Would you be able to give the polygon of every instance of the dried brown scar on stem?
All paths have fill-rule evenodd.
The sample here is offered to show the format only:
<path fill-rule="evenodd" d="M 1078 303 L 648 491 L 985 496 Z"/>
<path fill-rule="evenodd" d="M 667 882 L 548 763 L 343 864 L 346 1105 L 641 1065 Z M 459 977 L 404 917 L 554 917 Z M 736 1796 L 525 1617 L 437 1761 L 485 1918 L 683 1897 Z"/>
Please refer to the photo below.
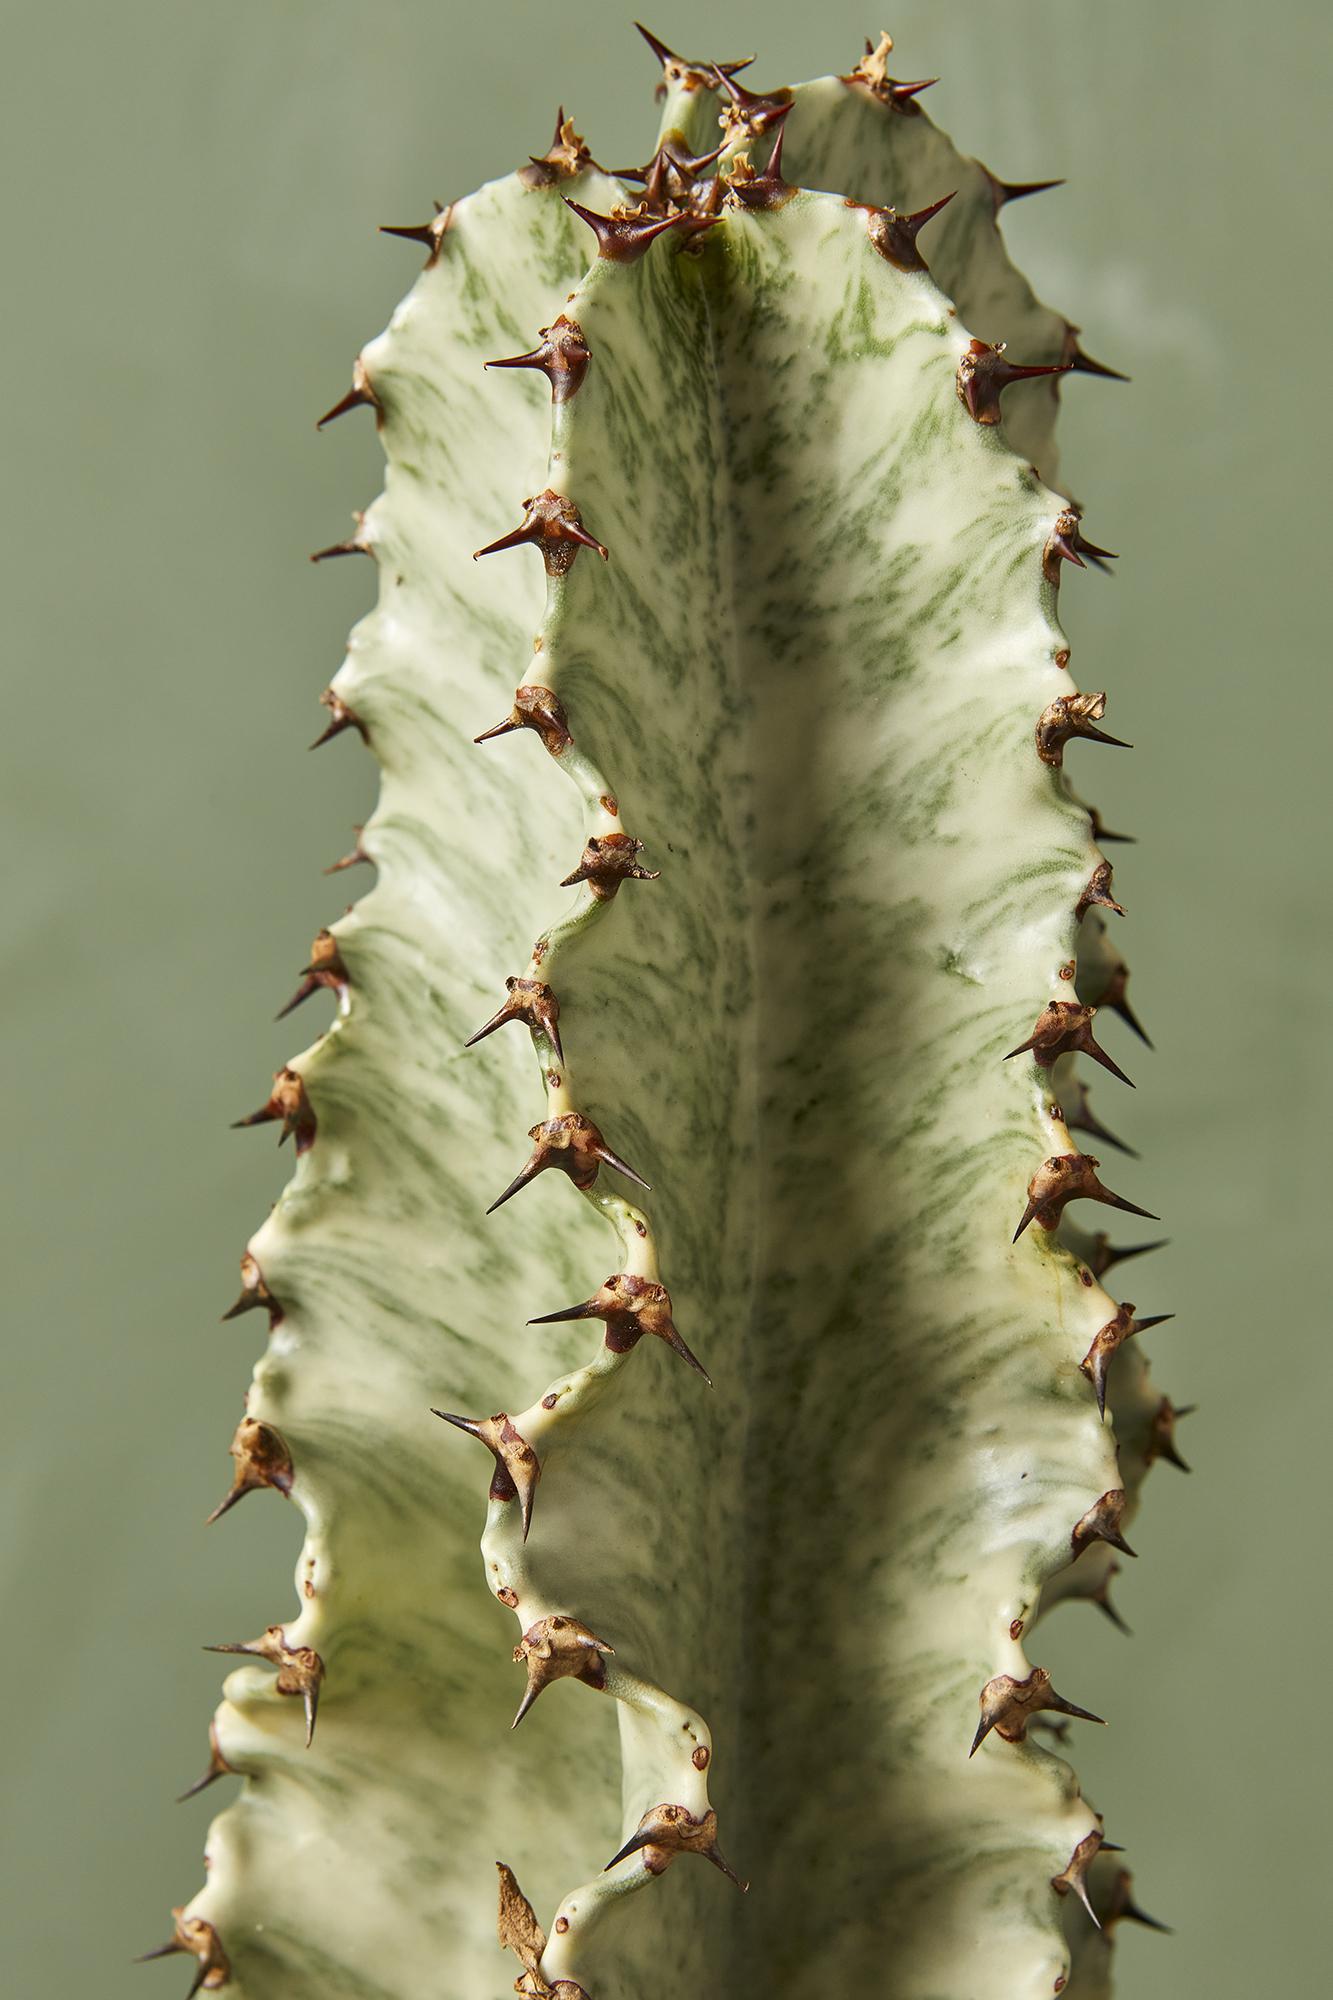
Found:
<path fill-rule="evenodd" d="M 1038 719 L 1036 730 L 1037 753 L 1042 761 L 1053 768 L 1062 768 L 1064 747 L 1070 739 L 1080 738 L 1116 747 L 1133 747 L 1127 743 L 1095 727 L 1105 714 L 1107 698 L 1103 691 L 1059 696 L 1050 703 Z"/>
<path fill-rule="evenodd" d="M 606 1865 L 605 1873 L 635 1852 L 642 1852 L 647 1871 L 660 1876 L 679 1854 L 690 1853 L 704 1856 L 743 1891 L 749 1889 L 725 1860 L 717 1845 L 717 1814 L 712 1808 L 698 1818 L 681 1805 L 666 1803 L 651 1807 L 643 1816 L 635 1832 Z"/>
<path fill-rule="evenodd" d="M 293 1068 L 285 1067 L 275 1073 L 273 1090 L 264 1104 L 251 1114 L 234 1122 L 231 1129 L 242 1129 L 270 1122 L 281 1122 L 279 1145 L 283 1144 L 289 1135 L 295 1135 L 295 1150 L 300 1157 L 313 1146 L 317 1133 L 317 1121 L 308 1099 L 302 1077 Z"/>
<path fill-rule="evenodd" d="M 894 46 L 892 35 L 882 31 L 877 45 L 865 39 L 863 55 L 851 72 L 841 75 L 839 80 L 851 87 L 859 87 L 890 108 L 914 115 L 919 110 L 914 100 L 920 93 L 940 80 L 936 78 L 913 81 L 898 81 L 889 76 L 887 63 Z"/>
<path fill-rule="evenodd" d="M 1136 1319 L 1136 1306 L 1126 1301 L 1117 1308 L 1116 1315 L 1098 1331 L 1079 1367 L 1094 1388 L 1100 1413 L 1104 1418 L 1109 1364 L 1126 1340 L 1138 1333 L 1164 1323 L 1174 1318 L 1172 1313 Z"/>
<path fill-rule="evenodd" d="M 538 980 L 509 976 L 505 981 L 508 997 L 495 1014 L 465 1042 L 464 1047 L 472 1047 L 504 1025 L 516 1021 L 544 1034 L 551 1044 L 558 1059 L 564 1061 L 558 1030 L 559 1002 L 551 987 Z"/>
<path fill-rule="evenodd" d="M 601 1319 L 606 1325 L 605 1344 L 610 1352 L 629 1353 L 645 1334 L 660 1338 L 712 1386 L 711 1379 L 675 1328 L 670 1294 L 664 1285 L 626 1272 L 610 1275 L 594 1295 L 582 1304 L 532 1318 L 528 1325 L 540 1325 L 587 1319 Z"/>
<path fill-rule="evenodd" d="M 1091 1199 L 1149 1219 L 1159 1219 L 1150 1212 L 1107 1190 L 1098 1179 L 1096 1169 L 1100 1163 L 1094 1156 L 1071 1154 L 1049 1157 L 1038 1169 L 1029 1183 L 1027 1204 L 1013 1239 L 1015 1243 L 1034 1220 L 1043 1230 L 1054 1231 L 1065 1208 L 1074 1199 Z"/>
<path fill-rule="evenodd" d="M 517 689 L 509 716 L 473 739 L 477 745 L 522 728 L 531 728 L 538 734 L 547 750 L 554 756 L 560 756 L 573 742 L 564 708 L 552 689 L 538 684 L 524 684 Z"/>
<path fill-rule="evenodd" d="M 188 2000 L 201 1990 L 214 1991 L 225 1985 L 230 1977 L 230 1964 L 215 1927 L 202 1918 L 185 1916 L 183 1906 L 171 1911 L 174 1924 L 173 1936 L 164 1944 L 138 1956 L 136 1964 L 178 1954 L 195 1957 L 197 1968 L 189 1993 Z"/>
<path fill-rule="evenodd" d="M 1052 1689 L 1049 1672 L 1036 1666 L 1023 1681 L 1004 1674 L 995 1677 L 984 1685 L 979 1697 L 980 1719 L 969 1753 L 971 1758 L 992 1730 L 1008 1743 L 1025 1742 L 1029 1722 L 1038 1711 L 1052 1711 L 1068 1716 L 1100 1723 L 1103 1719 L 1068 1702 Z"/>
<path fill-rule="evenodd" d="M 539 330 L 539 344 L 524 354 L 512 357 L 487 361 L 484 365 L 487 369 L 529 369 L 543 372 L 550 383 L 553 403 L 568 401 L 581 386 L 591 360 L 591 353 L 579 323 L 561 314 L 550 325 Z"/>
<path fill-rule="evenodd" d="M 606 1676 L 601 1656 L 613 1654 L 614 1649 L 593 1635 L 587 1626 L 569 1616 L 556 1614 L 540 1620 L 529 1627 L 514 1650 L 513 1659 L 526 1665 L 528 1683 L 511 1727 L 517 1727 L 545 1687 L 561 1677 L 573 1677 L 600 1691 L 605 1690 Z"/>
<path fill-rule="evenodd" d="M 217 1521 L 250 1492 L 266 1488 L 276 1489 L 285 1496 L 290 1496 L 294 1473 L 290 1452 L 281 1435 L 269 1425 L 247 1416 L 241 1420 L 229 1448 L 235 1467 L 232 1486 L 225 1497 L 207 1518 L 207 1525 Z"/>
<path fill-rule="evenodd" d="M 592 893 L 599 901 L 612 901 L 625 880 L 660 880 L 660 871 L 647 870 L 638 863 L 637 857 L 643 850 L 645 843 L 623 832 L 588 837 L 578 866 L 559 885 L 566 888 L 586 881 Z"/>
<path fill-rule="evenodd" d="M 497 1934 L 501 1947 L 514 1953 L 524 1969 L 513 1990 L 531 2000 L 591 2000 L 585 1990 L 574 1981 L 561 1980 L 548 1984 L 539 1970 L 547 1943 L 547 1936 L 509 1866 L 497 1861 L 499 1877 L 499 1904 Z M 556 1924 L 559 1930 L 566 1920 L 560 1919 Z"/>
<path fill-rule="evenodd" d="M 564 575 L 571 566 L 580 548 L 591 548 L 608 560 L 608 550 L 585 530 L 579 511 L 571 500 L 549 488 L 524 501 L 525 517 L 519 528 L 474 552 L 474 559 L 529 544 L 540 549 L 548 575 Z"/>
<path fill-rule="evenodd" d="M 308 1748 L 313 1738 L 321 1688 L 325 1672 L 322 1658 L 311 1647 L 288 1647 L 283 1626 L 275 1624 L 253 1642 L 220 1643 L 204 1647 L 209 1652 L 252 1656 L 270 1662 L 279 1668 L 274 1686 L 279 1695 L 299 1697 L 303 1704 L 306 1723 L 306 1743 Z"/>
<path fill-rule="evenodd" d="M 1068 372 L 1068 364 L 1016 365 L 1006 358 L 1005 343 L 989 344 L 974 338 L 958 364 L 956 380 L 957 394 L 973 419 L 984 427 L 998 425 L 1002 417 L 1000 398 L 1004 389 L 1019 381 Z"/>
<path fill-rule="evenodd" d="M 1075 1560 L 1096 1541 L 1103 1541 L 1127 1556 L 1135 1559 L 1137 1552 L 1122 1538 L 1121 1523 L 1129 1499 L 1124 1489 L 1112 1489 L 1100 1496 L 1075 1525 L 1071 1533 L 1071 1560 Z"/>
<path fill-rule="evenodd" d="M 548 1119 L 531 1128 L 528 1136 L 534 1141 L 534 1151 L 526 1165 L 486 1212 L 492 1213 L 541 1172 L 553 1168 L 566 1173 L 582 1192 L 594 1185 L 600 1164 L 608 1165 L 649 1192 L 651 1185 L 608 1147 L 598 1127 L 580 1113 L 566 1113 Z"/>
<path fill-rule="evenodd" d="M 534 1496 L 541 1469 L 536 1453 L 512 1423 L 507 1413 L 499 1412 L 489 1418 L 476 1420 L 434 1408 L 431 1412 L 446 1422 L 476 1438 L 491 1452 L 496 1464 L 489 1491 L 489 1498 L 502 1502 L 518 1500 L 525 1541 L 530 1528 Z"/>

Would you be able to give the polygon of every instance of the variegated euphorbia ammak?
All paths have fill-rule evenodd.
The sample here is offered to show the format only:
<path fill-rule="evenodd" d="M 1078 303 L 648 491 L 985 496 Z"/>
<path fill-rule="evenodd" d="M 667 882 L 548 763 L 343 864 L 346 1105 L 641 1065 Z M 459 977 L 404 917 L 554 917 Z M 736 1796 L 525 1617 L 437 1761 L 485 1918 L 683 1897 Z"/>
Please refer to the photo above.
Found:
<path fill-rule="evenodd" d="M 1050 1683 L 1039 1621 L 1064 1598 L 1103 1609 L 1146 1468 L 1174 1452 L 1171 1404 L 1150 1388 L 1139 1313 L 1102 1283 L 1130 1247 L 1091 1232 L 1107 1207 L 1145 1214 L 1104 1180 L 1088 1064 L 1127 1084 L 1098 1010 L 1130 1013 L 1097 824 L 1063 771 L 1071 738 L 1106 743 L 1103 693 L 1078 693 L 1057 599 L 1066 569 L 1105 561 L 1056 479 L 1052 436 L 1064 373 L 1108 374 L 1008 263 L 998 223 L 1012 186 L 956 150 L 891 73 L 887 36 L 847 74 L 766 92 L 649 39 L 662 65 L 660 136 L 646 166 L 609 175 L 562 114 L 548 153 L 413 229 L 426 265 L 333 413 L 366 405 L 388 455 L 386 488 L 336 550 L 372 556 L 380 590 L 327 694 L 328 736 L 358 731 L 382 769 L 380 803 L 345 863 L 372 862 L 377 884 L 318 939 L 297 1000 L 328 988 L 337 1014 L 252 1116 L 295 1137 L 296 1174 L 247 1249 L 237 1307 L 269 1316 L 226 1501 L 271 1486 L 306 1517 L 295 1614 L 261 1606 L 215 1719 L 207 1777 L 244 1781 L 208 1836 L 209 1875 L 164 1949 L 193 1955 L 196 1986 L 254 2000 L 490 2000 L 505 1989 L 562 1999 L 1007 2000 L 1105 1991 L 1115 1919 L 1142 1914 L 1067 1761 L 1065 1736 L 1097 1721 Z"/>

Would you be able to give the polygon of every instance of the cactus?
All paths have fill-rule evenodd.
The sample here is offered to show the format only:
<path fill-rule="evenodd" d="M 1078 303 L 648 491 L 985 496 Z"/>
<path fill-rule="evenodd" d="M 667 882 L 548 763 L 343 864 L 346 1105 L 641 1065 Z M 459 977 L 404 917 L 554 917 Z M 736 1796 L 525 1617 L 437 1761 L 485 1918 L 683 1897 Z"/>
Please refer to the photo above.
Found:
<path fill-rule="evenodd" d="M 1102 1178 L 1102 1097 L 1130 1082 L 1104 1033 L 1107 1009 L 1131 1026 L 1110 868 L 1063 765 L 1074 738 L 1109 745 L 1103 693 L 1078 693 L 1057 611 L 1064 570 L 1110 562 L 1057 482 L 1052 435 L 1065 373 L 1109 374 L 1008 263 L 998 224 L 1005 203 L 1030 193 L 957 152 L 891 70 L 887 35 L 844 75 L 761 92 L 746 64 L 687 61 L 646 35 L 659 63 L 660 133 L 646 166 L 608 174 L 562 111 L 545 154 L 398 235 L 425 249 L 422 273 L 330 413 L 371 413 L 389 461 L 385 491 L 325 555 L 369 554 L 381 587 L 326 695 L 327 739 L 357 732 L 381 765 L 380 803 L 337 869 L 373 863 L 377 885 L 317 939 L 291 1007 L 327 988 L 337 1015 L 248 1118 L 294 1138 L 295 1176 L 246 1249 L 237 1304 L 269 1320 L 219 1513 L 269 1487 L 305 1516 L 296 1616 L 238 1643 L 201 1781 L 244 1781 L 208 1834 L 209 1878 L 160 1950 L 194 1959 L 194 1988 L 245 1997 L 484 1995 L 583 1997 L 885 1994 L 900 2000 L 1104 1992 L 1114 1924 L 1143 1913 L 1068 1762 L 1063 1737 L 1098 1720 L 1052 1685 L 1035 1627 L 1064 1598 L 1113 1611 L 1109 1590 L 1150 1463 L 1180 1455 L 1140 1337 L 1160 1322 L 1101 1283 L 1126 1256 L 1072 1202 L 1146 1213 Z M 1110 1075 L 1095 1116 L 1077 1057 Z"/>

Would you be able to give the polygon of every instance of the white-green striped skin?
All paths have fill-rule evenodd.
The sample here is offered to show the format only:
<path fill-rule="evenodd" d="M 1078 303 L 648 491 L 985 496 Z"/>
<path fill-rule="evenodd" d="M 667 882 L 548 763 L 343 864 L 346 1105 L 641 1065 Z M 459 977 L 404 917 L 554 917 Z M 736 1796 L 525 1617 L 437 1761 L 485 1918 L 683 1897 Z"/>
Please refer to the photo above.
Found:
<path fill-rule="evenodd" d="M 1097 859 L 1084 814 L 1032 747 L 1035 716 L 1071 682 L 1041 552 L 1057 512 L 1047 383 L 1009 390 L 1003 436 L 973 423 L 953 387 L 970 332 L 1050 360 L 1065 336 L 1003 258 L 985 177 L 933 128 L 826 80 L 797 91 L 787 172 L 908 210 L 962 187 L 922 245 L 953 297 L 883 261 L 842 196 L 803 194 L 772 213 L 730 210 L 688 256 L 670 235 L 633 266 L 597 261 L 561 193 L 606 211 L 624 192 L 595 174 L 547 191 L 501 181 L 457 206 L 442 252 L 363 359 L 384 410 L 387 486 L 364 520 L 382 584 L 334 685 L 367 727 L 384 788 L 363 840 L 380 880 L 334 931 L 352 980 L 348 1012 L 300 1058 L 319 1134 L 251 1249 L 285 1313 L 257 1369 L 248 1409 L 288 1440 L 308 1529 L 288 1643 L 315 1647 L 328 1670 L 314 1747 L 262 1668 L 233 1673 L 216 1723 L 221 1753 L 248 1781 L 209 1835 L 210 1883 L 189 1908 L 216 1926 L 246 1997 L 503 1992 L 517 1970 L 494 1945 L 494 1857 L 502 1855 L 554 1926 L 542 1969 L 606 2000 L 656 1994 L 885 1992 L 900 2000 L 1048 1994 L 1069 1967 L 1053 1878 L 1096 1823 L 1068 1767 L 1033 1740 L 969 1748 L 985 1681 L 1029 1672 L 1024 1648 L 1039 1607 L 1106 1582 L 1101 1547 L 1069 1566 L 1071 1527 L 1103 1492 L 1142 1478 L 1115 1458 L 1116 1430 L 1152 1414 L 1137 1340 L 1115 1359 L 1105 1426 L 1078 1364 L 1116 1302 L 1037 1228 L 1010 1243 L 1036 1165 L 1076 1146 L 1052 1111 L 1061 1081 L 1003 1057 L 1068 985 L 1076 900 Z M 517 1029 L 461 1050 L 553 924 L 587 832 L 624 826 L 661 874 L 598 906 L 584 888 L 537 969 L 559 994 L 566 1065 Z M 589 1296 L 612 1268 L 663 1278 L 713 1391 L 656 1340 L 611 1357 L 590 1328 L 523 1322 Z M 588 1201 L 552 1172 L 487 1220 L 541 1117 L 575 1107 L 654 1185 L 642 1198 L 606 1169 Z M 606 1695 L 569 1681 L 508 1731 L 524 1678 L 507 1653 L 523 1628 L 561 1611 L 611 1643 Z M 653 1879 L 638 1856 L 599 1872 L 652 1804 L 706 1808 L 710 1780 L 724 1853 L 753 1886 L 748 1897 L 690 1857 Z M 527 1543 L 513 1501 L 491 1501 L 482 1538 L 486 1595 L 473 1551 L 491 1461 L 429 1408 L 510 1415 L 544 1465 Z M 586 552 L 547 588 L 532 550 L 470 561 L 547 484 L 574 500 L 611 562 Z M 561 310 L 580 322 L 594 357 L 583 387 L 554 413 L 541 376 L 483 376 L 481 361 L 522 351 Z M 557 688 L 578 749 L 553 763 L 530 731 L 474 748 L 523 680 Z"/>

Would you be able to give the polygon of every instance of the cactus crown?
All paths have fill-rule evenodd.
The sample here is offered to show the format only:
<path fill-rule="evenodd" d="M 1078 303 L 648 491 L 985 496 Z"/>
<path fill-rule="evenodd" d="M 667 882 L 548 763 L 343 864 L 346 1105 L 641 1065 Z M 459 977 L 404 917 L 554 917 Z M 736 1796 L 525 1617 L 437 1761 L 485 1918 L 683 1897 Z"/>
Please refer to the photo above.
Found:
<path fill-rule="evenodd" d="M 1028 1653 L 1034 1625 L 1061 1598 L 1103 1608 L 1147 1466 L 1174 1451 L 1171 1404 L 1150 1390 L 1138 1312 L 1101 1285 L 1124 1249 L 1073 1225 L 1075 1200 L 1147 1213 L 1108 1188 L 1074 1130 L 1106 1143 L 1077 1056 L 1128 1082 L 1095 1017 L 1109 1007 L 1136 1029 L 1110 927 L 1112 875 L 1063 767 L 1073 737 L 1106 744 L 1104 695 L 1077 692 L 1057 604 L 1064 569 L 1109 562 L 1058 485 L 1052 438 L 1062 376 L 1105 370 L 1008 263 L 997 219 L 1027 193 L 957 152 L 891 70 L 887 35 L 842 76 L 760 91 L 748 63 L 686 60 L 646 34 L 660 67 L 661 128 L 643 166 L 608 174 L 562 109 L 546 151 L 421 225 L 391 229 L 426 251 L 422 274 L 328 416 L 368 407 L 389 461 L 384 492 L 325 555 L 370 554 L 380 590 L 324 700 L 328 738 L 358 732 L 382 767 L 381 801 L 338 869 L 373 862 L 377 886 L 318 937 L 292 1006 L 328 988 L 337 1014 L 249 1119 L 294 1137 L 295 1175 L 246 1250 L 235 1314 L 268 1314 L 225 1501 L 273 1487 L 305 1515 L 296 1616 L 237 1646 L 204 1777 L 245 1780 L 209 1834 L 210 1877 L 162 1949 L 193 1955 L 196 1988 L 288 1997 L 498 1992 L 492 1864 L 515 1991 L 542 1997 L 883 1992 L 918 2000 L 1100 1990 L 1115 1919 L 1141 1913 L 1052 1734 L 1087 1715 Z"/>

